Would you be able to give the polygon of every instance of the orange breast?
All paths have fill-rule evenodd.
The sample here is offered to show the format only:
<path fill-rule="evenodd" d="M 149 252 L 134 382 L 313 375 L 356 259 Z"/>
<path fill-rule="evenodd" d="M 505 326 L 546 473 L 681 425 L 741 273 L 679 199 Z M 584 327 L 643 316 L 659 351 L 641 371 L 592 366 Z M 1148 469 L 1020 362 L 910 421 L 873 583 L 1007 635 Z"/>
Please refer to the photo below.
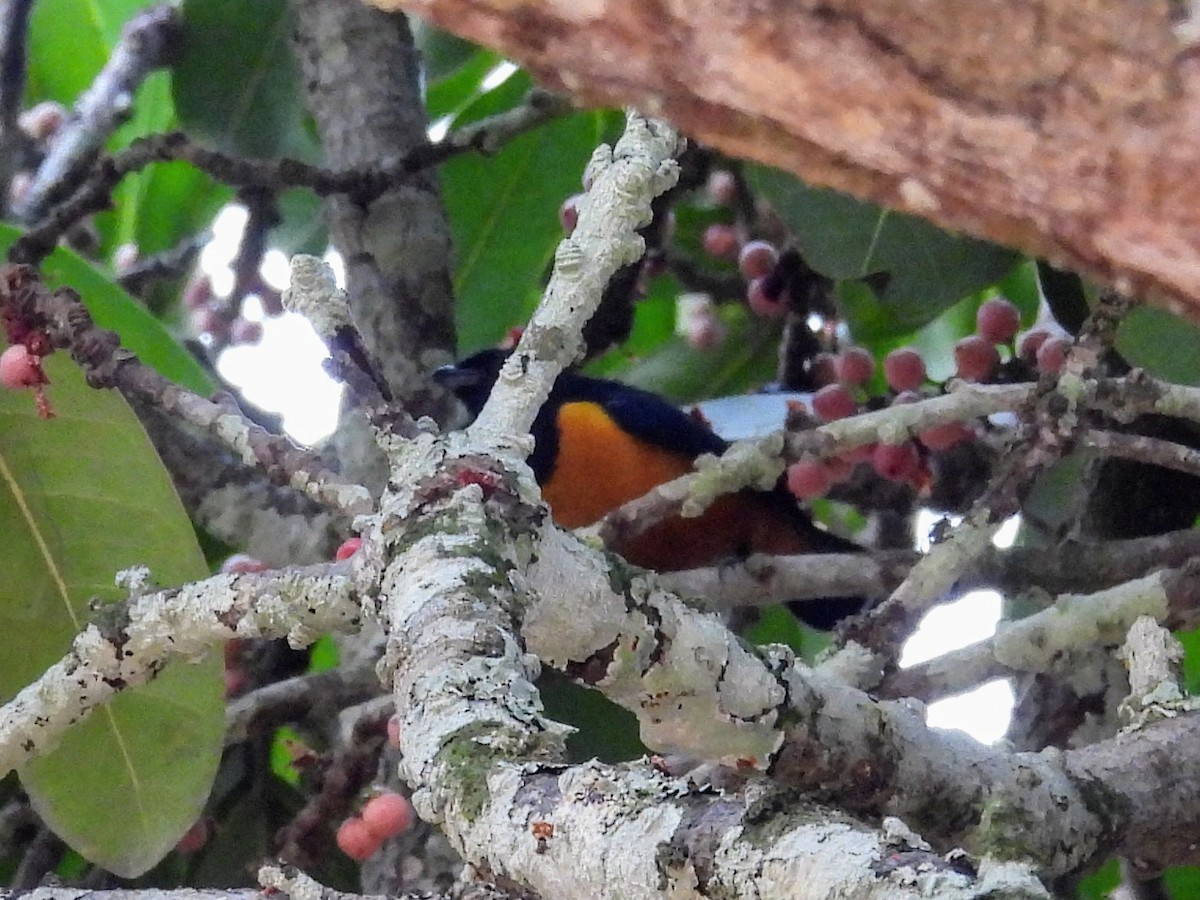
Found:
<path fill-rule="evenodd" d="M 686 456 L 671 452 L 642 441 L 618 426 L 598 404 L 589 401 L 562 404 L 558 417 L 559 445 L 553 472 L 543 487 L 543 495 L 558 522 L 566 528 L 576 528 L 594 523 L 610 511 L 662 484 L 692 470 L 692 461 Z"/>
<path fill-rule="evenodd" d="M 616 425 L 599 405 L 588 401 L 564 404 L 558 413 L 559 445 L 553 474 L 543 486 L 543 495 L 559 524 L 570 529 L 593 524 L 610 511 L 693 469 L 692 459 L 642 441 Z M 781 508 L 779 500 L 768 493 L 746 490 L 718 499 L 701 517 L 689 518 L 674 517 L 657 524 L 618 549 L 632 564 L 665 572 L 708 565 L 754 552 L 784 554 L 812 551 L 812 536 Z"/>

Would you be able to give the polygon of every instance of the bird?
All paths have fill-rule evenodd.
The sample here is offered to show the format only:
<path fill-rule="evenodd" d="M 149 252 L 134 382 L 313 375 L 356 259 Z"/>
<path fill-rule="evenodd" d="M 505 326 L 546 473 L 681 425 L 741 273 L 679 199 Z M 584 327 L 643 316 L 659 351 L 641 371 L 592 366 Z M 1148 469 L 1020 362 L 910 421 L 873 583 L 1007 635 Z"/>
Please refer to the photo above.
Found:
<path fill-rule="evenodd" d="M 531 430 L 536 445 L 528 460 L 556 523 L 569 529 L 587 526 L 659 485 L 693 471 L 697 456 L 723 453 L 729 444 L 703 422 L 656 394 L 618 382 L 567 370 L 559 375 Z M 717 499 L 699 517 L 665 519 L 615 549 L 633 565 L 663 573 L 735 561 L 756 553 L 776 555 L 861 552 L 863 548 L 816 525 L 787 490 L 778 485 L 771 490 L 744 489 Z M 473 418 L 480 413 L 510 351 L 488 348 L 433 372 L 434 380 L 455 394 Z M 834 597 L 787 604 L 796 616 L 815 629 L 830 630 L 842 619 L 863 609 L 863 597 Z"/>

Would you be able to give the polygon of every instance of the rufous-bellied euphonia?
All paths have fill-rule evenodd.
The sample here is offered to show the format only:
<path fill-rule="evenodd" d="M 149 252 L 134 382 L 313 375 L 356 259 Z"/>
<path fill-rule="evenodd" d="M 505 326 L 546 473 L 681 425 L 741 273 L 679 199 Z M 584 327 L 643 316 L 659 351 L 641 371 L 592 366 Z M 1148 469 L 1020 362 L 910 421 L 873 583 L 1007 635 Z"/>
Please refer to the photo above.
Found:
<path fill-rule="evenodd" d="M 696 457 L 705 453 L 722 454 L 728 443 L 701 422 L 657 395 L 618 382 L 565 371 L 560 376 L 531 428 L 536 445 L 529 462 L 555 520 L 567 529 L 586 526 L 659 485 L 692 471 Z M 826 532 L 813 523 L 786 490 L 779 487 L 771 491 L 743 490 L 718 499 L 699 517 L 666 519 L 616 549 L 633 564 L 659 571 L 674 571 L 719 564 L 757 553 L 778 555 L 861 551 L 860 546 Z M 433 373 L 436 380 L 454 392 L 474 416 L 482 409 L 509 351 L 485 350 Z M 789 604 L 798 617 L 815 628 L 827 629 L 862 607 L 863 599 L 839 597 Z"/>

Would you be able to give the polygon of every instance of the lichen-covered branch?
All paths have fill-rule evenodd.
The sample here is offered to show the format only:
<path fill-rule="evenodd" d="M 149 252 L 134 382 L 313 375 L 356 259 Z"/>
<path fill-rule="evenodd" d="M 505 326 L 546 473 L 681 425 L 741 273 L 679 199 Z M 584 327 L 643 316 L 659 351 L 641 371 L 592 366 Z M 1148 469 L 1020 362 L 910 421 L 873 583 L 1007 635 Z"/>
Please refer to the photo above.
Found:
<path fill-rule="evenodd" d="M 131 595 L 125 603 L 107 608 L 74 640 L 71 652 L 0 709 L 0 773 L 6 773 L 31 758 L 51 750 L 65 730 L 121 690 L 151 681 L 165 662 L 173 659 L 196 660 L 225 639 L 258 637 L 286 637 L 297 646 L 309 644 L 323 633 L 357 627 L 361 615 L 356 590 L 344 564 L 251 574 L 219 574 L 204 581 L 158 591 L 144 590 L 144 573 L 127 580 Z"/>

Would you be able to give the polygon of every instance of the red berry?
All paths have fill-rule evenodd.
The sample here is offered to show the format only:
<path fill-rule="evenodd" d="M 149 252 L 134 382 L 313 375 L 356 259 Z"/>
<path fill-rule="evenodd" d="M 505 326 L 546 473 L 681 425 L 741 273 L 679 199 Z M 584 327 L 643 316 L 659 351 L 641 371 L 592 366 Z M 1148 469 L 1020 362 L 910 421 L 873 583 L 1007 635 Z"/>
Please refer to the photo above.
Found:
<path fill-rule="evenodd" d="M 361 812 L 361 818 L 373 835 L 379 839 L 384 840 L 406 831 L 413 823 L 415 816 L 411 803 L 406 797 L 394 792 L 385 792 L 369 800 L 364 806 Z"/>
<path fill-rule="evenodd" d="M 354 537 L 346 540 L 338 547 L 335 553 L 335 559 L 339 561 L 345 560 L 356 553 L 362 545 L 362 539 L 358 537 Z"/>
<path fill-rule="evenodd" d="M 826 422 L 844 418 L 854 415 L 858 409 L 857 403 L 844 385 L 832 384 L 819 389 L 813 396 L 812 402 L 813 410 L 817 417 Z"/>
<path fill-rule="evenodd" d="M 1031 365 L 1035 363 L 1038 349 L 1050 336 L 1050 332 L 1044 328 L 1033 328 L 1018 339 L 1018 354 L 1021 359 Z"/>
<path fill-rule="evenodd" d="M 994 344 L 977 335 L 972 335 L 961 340 L 955 345 L 954 352 L 957 374 L 962 378 L 969 381 L 987 381 L 1000 363 L 999 354 Z"/>
<path fill-rule="evenodd" d="M 833 482 L 829 466 L 819 461 L 803 460 L 789 466 L 786 473 L 788 490 L 800 500 L 808 500 L 823 496 L 829 489 Z"/>
<path fill-rule="evenodd" d="M 841 457 L 849 462 L 853 465 L 859 462 L 866 462 L 872 460 L 878 444 L 874 443 L 868 443 L 850 449 L 842 453 Z"/>
<path fill-rule="evenodd" d="M 1044 374 L 1057 374 L 1063 367 L 1070 344 L 1067 339 L 1059 337 L 1046 339 L 1037 350 L 1036 357 L 1038 369 Z"/>
<path fill-rule="evenodd" d="M 892 389 L 898 392 L 916 390 L 926 379 L 926 367 L 920 354 L 912 348 L 903 347 L 892 351 L 884 358 L 883 367 L 886 380 Z"/>
<path fill-rule="evenodd" d="M 747 243 L 742 247 L 737 259 L 739 269 L 746 279 L 754 279 L 766 277 L 774 270 L 778 262 L 779 254 L 774 245 L 766 241 L 756 240 Z"/>
<path fill-rule="evenodd" d="M 714 316 L 709 319 L 692 323 L 688 329 L 685 338 L 689 347 L 698 351 L 707 351 L 719 346 L 723 341 L 726 335 L 726 330 L 722 321 Z"/>
<path fill-rule="evenodd" d="M 974 437 L 974 431 L 969 425 L 959 422 L 952 422 L 944 425 L 936 426 L 921 432 L 918 437 L 921 443 L 929 449 L 935 451 L 945 450 Z"/>
<path fill-rule="evenodd" d="M 737 197 L 737 184 L 735 176 L 729 170 L 719 169 L 712 170 L 707 178 L 706 190 L 713 202 L 728 206 L 733 204 Z"/>
<path fill-rule="evenodd" d="M 569 235 L 575 230 L 578 222 L 579 208 L 579 204 L 583 196 L 582 194 L 577 194 L 569 197 L 562 203 L 559 209 L 559 214 L 560 222 L 564 232 Z"/>
<path fill-rule="evenodd" d="M 32 354 L 24 344 L 13 344 L 0 353 L 0 385 L 12 389 L 35 387 L 46 383 L 39 358 Z"/>
<path fill-rule="evenodd" d="M 401 724 L 397 716 L 393 716 L 388 719 L 387 726 L 387 736 L 389 744 L 395 748 L 400 748 L 401 744 L 401 734 L 400 732 Z"/>
<path fill-rule="evenodd" d="M 876 448 L 872 458 L 873 467 L 880 476 L 895 481 L 913 480 L 920 472 L 920 459 L 918 451 L 911 441 L 899 445 L 879 444 Z"/>
<path fill-rule="evenodd" d="M 976 320 L 978 336 L 994 344 L 1006 344 L 1014 338 L 1020 326 L 1020 314 L 1016 306 L 1003 297 L 995 297 L 984 302 L 978 309 Z"/>
<path fill-rule="evenodd" d="M 765 318 L 779 318 L 786 314 L 788 307 L 778 295 L 770 294 L 766 278 L 755 278 L 749 284 L 747 290 L 748 305 L 755 314 Z"/>
<path fill-rule="evenodd" d="M 244 670 L 232 668 L 228 668 L 223 672 L 224 695 L 228 700 L 238 696 L 244 692 L 249 684 L 249 676 Z"/>
<path fill-rule="evenodd" d="M 706 253 L 718 259 L 736 259 L 740 242 L 736 231 L 732 226 L 725 224 L 713 224 L 706 228 L 702 237 L 702 244 Z"/>
<path fill-rule="evenodd" d="M 189 854 L 199 851 L 207 842 L 211 833 L 211 827 L 207 819 L 202 818 L 191 826 L 180 839 L 175 848 L 178 853 Z"/>
<path fill-rule="evenodd" d="M 809 366 L 809 375 L 813 385 L 819 387 L 837 382 L 837 363 L 836 358 L 832 353 L 822 352 L 815 355 L 812 359 Z"/>
<path fill-rule="evenodd" d="M 221 572 L 227 574 L 253 573 L 266 571 L 269 567 L 264 563 L 246 554 L 237 553 L 230 556 L 223 562 L 220 568 Z"/>
<path fill-rule="evenodd" d="M 840 380 L 846 383 L 854 385 L 864 385 L 869 382 L 874 373 L 875 365 L 874 359 L 868 351 L 860 347 L 851 347 L 844 351 L 838 359 L 838 371 Z"/>
<path fill-rule="evenodd" d="M 357 861 L 364 861 L 377 851 L 383 841 L 366 824 L 361 817 L 353 817 L 344 821 L 337 831 L 336 841 L 339 848 L 348 856 Z"/>

